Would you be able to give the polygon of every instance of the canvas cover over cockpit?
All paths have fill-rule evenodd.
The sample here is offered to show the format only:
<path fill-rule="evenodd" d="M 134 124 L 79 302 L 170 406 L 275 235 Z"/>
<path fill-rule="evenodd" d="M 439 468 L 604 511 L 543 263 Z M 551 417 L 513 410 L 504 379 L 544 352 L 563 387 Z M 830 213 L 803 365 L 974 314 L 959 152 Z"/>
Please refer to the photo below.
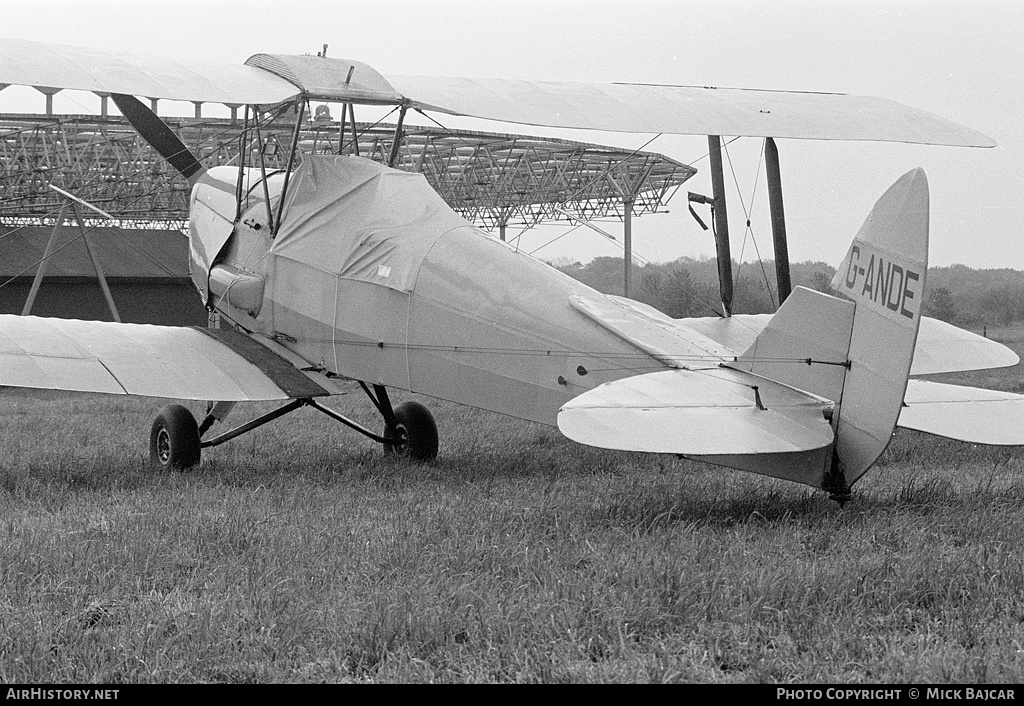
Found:
<path fill-rule="evenodd" d="M 421 264 L 427 253 L 444 234 L 456 228 L 474 228 L 470 223 L 450 209 L 422 175 L 388 169 L 371 160 L 350 156 L 307 156 L 292 176 L 287 195 L 282 226 L 271 249 L 272 257 L 286 258 L 341 278 L 371 282 L 404 292 L 411 292 Z"/>

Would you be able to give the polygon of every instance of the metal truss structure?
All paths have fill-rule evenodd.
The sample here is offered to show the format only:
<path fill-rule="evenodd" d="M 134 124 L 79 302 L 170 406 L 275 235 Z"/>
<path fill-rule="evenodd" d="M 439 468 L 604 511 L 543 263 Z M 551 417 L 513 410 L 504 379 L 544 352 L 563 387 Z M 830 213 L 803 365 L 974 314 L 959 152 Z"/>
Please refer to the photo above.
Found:
<path fill-rule="evenodd" d="M 450 206 L 474 223 L 490 229 L 560 220 L 586 220 L 609 217 L 622 218 L 660 211 L 679 186 L 696 172 L 694 168 L 659 154 L 625 150 L 565 140 L 404 125 L 397 151 L 393 143 L 396 130 L 394 125 L 339 123 L 322 114 L 303 123 L 299 132 L 300 154 L 355 154 L 387 163 L 394 153 L 394 167 L 421 173 Z M 122 227 L 154 226 L 181 228 L 187 224 L 189 186 L 120 116 L 8 114 L 0 117 L 0 224 L 53 224 L 63 202 L 50 185 L 57 186 L 113 214 Z M 227 118 L 162 118 L 207 166 L 233 163 L 240 152 L 243 122 Z M 268 170 L 285 169 L 295 126 L 294 114 L 266 124 L 262 129 L 262 160 Z"/>

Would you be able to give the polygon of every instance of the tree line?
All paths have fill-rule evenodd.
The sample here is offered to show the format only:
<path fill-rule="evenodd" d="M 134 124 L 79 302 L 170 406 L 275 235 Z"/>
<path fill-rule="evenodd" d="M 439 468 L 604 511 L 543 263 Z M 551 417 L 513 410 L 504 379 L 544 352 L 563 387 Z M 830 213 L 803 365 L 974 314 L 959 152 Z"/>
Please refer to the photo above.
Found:
<path fill-rule="evenodd" d="M 960 265 L 928 268 L 924 293 L 924 314 L 962 327 L 980 329 L 990 326 L 1007 326 L 1024 320 L 1024 272 L 1011 269 L 975 269 Z M 682 258 L 672 262 L 634 266 L 631 298 L 653 306 L 673 318 L 712 316 L 722 313 L 715 259 Z M 733 313 L 771 313 L 777 309 L 777 298 L 774 262 L 768 261 L 762 264 L 733 263 L 734 281 Z M 623 295 L 623 262 L 621 258 L 599 257 L 585 264 L 563 260 L 551 263 L 558 269 L 605 294 Z M 831 283 L 836 269 L 826 263 L 809 261 L 790 265 L 792 286 L 803 286 L 833 295 Z"/>

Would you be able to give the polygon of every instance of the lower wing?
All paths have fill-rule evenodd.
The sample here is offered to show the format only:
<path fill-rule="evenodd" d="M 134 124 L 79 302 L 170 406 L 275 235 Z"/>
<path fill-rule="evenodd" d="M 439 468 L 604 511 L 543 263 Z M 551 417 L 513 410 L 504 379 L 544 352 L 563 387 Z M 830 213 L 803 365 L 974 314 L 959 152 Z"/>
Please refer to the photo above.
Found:
<path fill-rule="evenodd" d="M 332 392 L 254 338 L 232 330 L 191 328 L 0 315 L 0 385 L 32 388 L 134 395 L 181 399 L 233 401 L 294 399 L 327 395 Z"/>
<path fill-rule="evenodd" d="M 906 391 L 905 404 L 899 417 L 898 426 L 967 442 L 995 445 L 1024 445 L 1024 395 L 978 388 L 917 380 L 910 380 Z"/>

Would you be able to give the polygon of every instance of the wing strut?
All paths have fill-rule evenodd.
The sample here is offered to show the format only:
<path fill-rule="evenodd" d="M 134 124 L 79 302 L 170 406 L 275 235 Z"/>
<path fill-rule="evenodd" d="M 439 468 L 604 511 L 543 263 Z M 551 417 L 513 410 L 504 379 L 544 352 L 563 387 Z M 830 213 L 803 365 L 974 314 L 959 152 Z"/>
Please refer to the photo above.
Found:
<path fill-rule="evenodd" d="M 778 304 L 780 307 L 792 291 L 783 198 L 778 151 L 773 137 L 767 137 L 765 143 L 765 152 L 767 183 L 775 256 L 778 298 Z"/>
<path fill-rule="evenodd" d="M 714 228 L 718 269 L 720 284 L 720 293 L 725 317 L 732 316 L 733 287 L 731 259 L 723 166 L 721 152 L 721 138 L 717 135 L 708 135 L 709 153 L 714 203 Z"/>
<path fill-rule="evenodd" d="M 709 201 L 712 207 L 721 300 L 726 318 L 732 315 L 733 285 L 723 164 L 721 154 L 721 136 L 709 135 L 708 139 L 713 198 Z M 780 305 L 792 292 L 790 269 L 778 152 L 774 139 L 769 137 L 765 141 L 765 158 L 776 267 L 776 277 Z"/>

